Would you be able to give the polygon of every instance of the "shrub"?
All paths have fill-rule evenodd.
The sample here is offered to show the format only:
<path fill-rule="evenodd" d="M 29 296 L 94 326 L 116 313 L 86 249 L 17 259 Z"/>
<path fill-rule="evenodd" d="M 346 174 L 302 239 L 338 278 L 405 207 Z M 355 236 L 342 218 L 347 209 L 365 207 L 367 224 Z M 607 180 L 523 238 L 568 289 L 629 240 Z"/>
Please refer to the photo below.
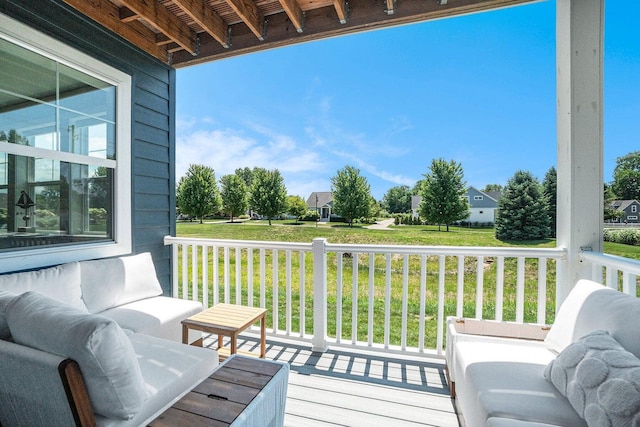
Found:
<path fill-rule="evenodd" d="M 55 230 L 59 228 L 59 218 L 52 212 L 48 210 L 40 209 L 36 209 L 35 212 L 36 221 L 36 225 L 38 228 L 50 230 Z"/>
<path fill-rule="evenodd" d="M 307 212 L 301 217 L 300 218 L 301 221 L 316 221 L 319 219 L 319 215 L 317 211 L 311 210 L 307 210 Z"/>
<path fill-rule="evenodd" d="M 640 246 L 640 229 L 632 229 L 628 228 L 622 229 L 615 229 L 605 228 L 603 232 L 603 237 L 604 241 L 623 244 L 630 245 Z"/>

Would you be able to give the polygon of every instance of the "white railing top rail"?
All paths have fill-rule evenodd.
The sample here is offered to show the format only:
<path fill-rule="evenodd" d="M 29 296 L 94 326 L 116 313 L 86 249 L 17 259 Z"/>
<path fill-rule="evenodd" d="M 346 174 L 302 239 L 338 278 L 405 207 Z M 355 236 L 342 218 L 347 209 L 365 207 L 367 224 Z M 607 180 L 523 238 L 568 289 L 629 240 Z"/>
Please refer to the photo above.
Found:
<path fill-rule="evenodd" d="M 475 256 L 498 256 L 521 257 L 542 257 L 564 259 L 566 255 L 566 250 L 560 247 L 554 248 L 524 248 L 502 247 L 478 247 L 456 246 L 429 246 L 407 245 L 383 245 L 361 244 L 334 244 L 326 243 L 326 252 L 343 252 L 372 253 L 385 254 L 390 252 L 396 254 L 416 255 Z"/>
<path fill-rule="evenodd" d="M 258 249 L 276 249 L 300 251 L 311 251 L 312 247 L 312 243 L 290 242 L 260 241 L 242 240 L 213 239 L 205 238 L 190 238 L 166 236 L 164 238 L 164 244 L 166 245 L 175 244 L 200 245 L 224 247 L 224 246 L 249 248 Z"/>
<path fill-rule="evenodd" d="M 582 250 L 580 253 L 580 257 L 583 261 L 587 261 L 598 265 L 609 266 L 616 269 L 624 271 L 628 273 L 640 276 L 640 261 L 613 255 L 590 251 L 591 250 Z"/>
<path fill-rule="evenodd" d="M 551 248 L 488 247 L 454 246 L 434 246 L 400 245 L 358 244 L 334 244 L 326 242 L 324 246 L 325 252 L 348 252 L 382 254 L 392 253 L 402 255 L 411 255 L 482 256 L 534 257 L 542 257 L 564 259 L 566 255 L 566 249 L 561 247 Z M 308 251 L 312 251 L 312 243 L 238 240 L 176 237 L 165 236 L 164 241 L 165 245 L 176 243 L 180 244 L 236 247 Z"/>

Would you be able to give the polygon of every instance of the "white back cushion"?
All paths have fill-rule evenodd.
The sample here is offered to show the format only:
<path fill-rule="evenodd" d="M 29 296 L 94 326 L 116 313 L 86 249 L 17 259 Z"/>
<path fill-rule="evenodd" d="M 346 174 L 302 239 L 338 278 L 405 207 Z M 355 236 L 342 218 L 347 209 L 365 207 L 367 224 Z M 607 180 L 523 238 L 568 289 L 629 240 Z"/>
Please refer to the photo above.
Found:
<path fill-rule="evenodd" d="M 63 302 L 83 311 L 86 312 L 87 308 L 82 299 L 80 267 L 77 261 L 57 266 L 34 271 L 14 273 L 12 274 L 0 275 L 0 290 L 11 292 L 16 294 L 20 294 L 29 291 L 35 291 L 54 299 Z"/>
<path fill-rule="evenodd" d="M 12 302 L 16 295 L 10 292 L 0 291 L 0 339 L 7 340 L 11 336 L 6 317 L 6 309 L 9 303 Z"/>
<path fill-rule="evenodd" d="M 98 313 L 107 309 L 131 302 L 163 294 L 162 289 L 157 279 L 155 268 L 150 253 L 143 253 L 138 255 L 116 258 L 79 262 L 81 271 L 82 297 L 90 313 Z"/>
<path fill-rule="evenodd" d="M 148 396 L 134 350 L 128 338 L 116 322 L 101 316 L 89 314 L 35 292 L 27 292 L 15 298 L 7 307 L 7 321 L 12 336 L 16 343 L 72 359 L 79 364 L 94 412 L 109 418 L 131 419 L 140 411 Z"/>
<path fill-rule="evenodd" d="M 637 331 L 638 319 L 640 319 L 640 299 L 617 291 L 588 280 L 579 280 L 561 307 L 555 321 L 546 338 L 545 342 L 558 353 L 564 350 L 568 345 L 591 332 L 598 330 L 606 331 L 629 352 L 640 358 L 640 335 Z"/>

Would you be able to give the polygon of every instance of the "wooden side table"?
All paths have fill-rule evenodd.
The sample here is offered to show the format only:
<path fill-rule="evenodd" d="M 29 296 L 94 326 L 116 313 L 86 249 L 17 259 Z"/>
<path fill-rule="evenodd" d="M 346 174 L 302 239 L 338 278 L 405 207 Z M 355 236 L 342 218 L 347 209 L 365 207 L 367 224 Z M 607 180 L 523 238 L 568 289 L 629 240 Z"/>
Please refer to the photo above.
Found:
<path fill-rule="evenodd" d="M 266 350 L 266 309 L 229 304 L 220 303 L 182 321 L 182 342 L 188 344 L 188 332 L 190 329 L 218 335 L 218 350 L 221 361 L 230 355 L 238 353 L 237 344 L 238 335 L 259 320 L 261 332 L 259 358 L 265 358 Z M 230 336 L 230 348 L 222 347 L 223 336 Z M 242 353 L 256 355 L 248 352 Z"/>

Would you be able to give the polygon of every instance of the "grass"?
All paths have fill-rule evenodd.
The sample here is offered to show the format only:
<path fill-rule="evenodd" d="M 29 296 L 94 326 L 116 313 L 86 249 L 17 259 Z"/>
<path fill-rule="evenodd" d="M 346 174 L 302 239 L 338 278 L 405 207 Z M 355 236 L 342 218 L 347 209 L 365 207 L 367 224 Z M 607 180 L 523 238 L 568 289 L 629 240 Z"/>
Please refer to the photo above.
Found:
<path fill-rule="evenodd" d="M 495 239 L 494 230 L 451 227 L 449 232 L 439 231 L 437 226 L 393 226 L 387 230 L 375 230 L 357 226 L 350 228 L 346 225 L 305 223 L 296 225 L 291 221 L 273 221 L 270 227 L 266 221 L 248 221 L 240 223 L 177 223 L 178 237 L 194 237 L 241 240 L 308 242 L 317 237 L 324 237 L 330 243 L 448 246 L 510 247 L 519 246 L 542 248 L 556 246 L 553 239 L 523 242 L 503 242 Z M 368 254 L 360 254 L 354 266 L 354 259 L 329 253 L 327 259 L 328 334 L 335 337 L 341 324 L 341 339 L 352 340 L 351 321 L 353 315 L 358 316 L 357 341 L 367 341 L 369 332 L 368 318 L 370 305 L 373 311 L 372 338 L 375 343 L 385 342 L 384 320 L 387 314 L 384 300 L 386 292 L 385 259 L 383 255 L 375 255 L 373 267 L 374 285 L 369 289 L 370 264 Z M 300 331 L 300 294 L 304 291 L 305 333 L 312 333 L 313 317 L 313 292 L 311 254 L 306 254 L 304 274 L 299 273 L 300 263 L 298 253 L 290 255 L 292 276 L 288 287 L 285 267 L 287 254 L 279 251 L 274 275 L 274 259 L 270 250 L 264 257 L 265 283 L 264 292 L 260 288 L 260 264 L 258 252 L 253 250 L 254 305 L 260 305 L 260 298 L 264 296 L 267 306 L 271 306 L 275 296 L 278 307 L 278 328 L 286 328 L 286 307 L 291 306 L 291 332 Z M 403 274 L 405 260 L 403 256 L 393 256 L 391 260 L 389 319 L 391 326 L 388 341 L 396 345 L 403 343 L 402 330 L 402 313 L 406 311 L 406 346 L 417 346 L 419 338 L 420 288 L 421 260 L 419 256 L 411 256 L 407 258 L 408 271 L 406 283 Z M 439 258 L 429 256 L 426 263 L 427 271 L 425 307 L 425 346 L 434 348 L 436 344 Z M 229 257 L 229 287 L 225 290 L 223 274 L 224 269 L 223 252 L 220 248 L 218 255 L 219 289 L 220 301 L 228 291 L 229 301 L 235 302 L 236 283 L 241 283 L 241 302 L 246 304 L 249 297 L 246 286 L 248 282 L 247 253 L 242 251 L 240 276 L 236 277 L 236 257 Z M 486 256 L 481 269 L 483 273 L 483 318 L 495 318 L 497 263 L 495 259 Z M 525 263 L 525 322 L 535 322 L 537 311 L 537 281 L 538 259 L 528 259 Z M 503 320 L 515 320 L 517 259 L 505 258 Z M 463 315 L 475 317 L 477 259 L 466 256 L 464 263 L 464 284 Z M 457 295 L 457 257 L 445 257 L 445 315 L 456 315 Z M 547 269 L 546 323 L 552 323 L 555 310 L 555 262 L 549 259 Z M 640 247 L 605 243 L 605 252 L 640 260 Z M 269 310 L 268 324 L 273 327 L 272 314 Z M 341 263 L 342 280 L 338 280 L 338 267 Z M 209 289 L 209 299 L 213 301 L 213 289 Z M 208 271 L 214 271 L 211 259 Z M 293 304 L 287 304 L 287 299 L 294 300 Z M 338 312 L 343 320 L 338 323 Z M 375 296 L 369 300 L 370 291 Z"/>

